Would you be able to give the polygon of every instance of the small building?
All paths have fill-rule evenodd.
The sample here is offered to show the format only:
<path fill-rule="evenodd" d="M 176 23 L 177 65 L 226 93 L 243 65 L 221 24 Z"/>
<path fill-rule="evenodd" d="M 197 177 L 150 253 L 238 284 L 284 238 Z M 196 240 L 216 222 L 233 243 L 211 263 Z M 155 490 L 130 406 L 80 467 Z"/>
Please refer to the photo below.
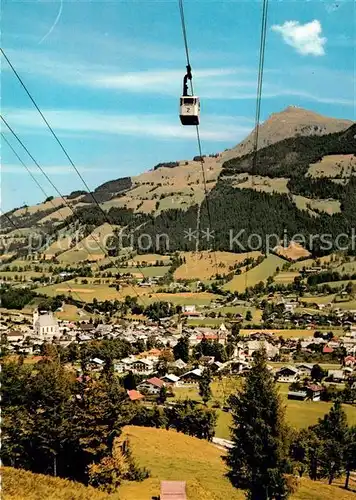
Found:
<path fill-rule="evenodd" d="M 186 491 L 186 481 L 161 481 L 160 495 L 159 500 L 187 500 Z"/>
<path fill-rule="evenodd" d="M 184 383 L 190 383 L 195 382 L 201 379 L 202 375 L 202 370 L 199 368 L 197 368 L 187 372 L 180 377 L 180 380 Z"/>
<path fill-rule="evenodd" d="M 292 366 L 285 366 L 287 367 L 283 367 L 276 372 L 276 377 L 278 382 L 292 383 L 297 381 L 299 377 L 298 376 L 298 369 Z"/>
<path fill-rule="evenodd" d="M 180 359 L 176 360 L 173 364 L 173 366 L 174 366 L 179 369 L 183 369 L 187 366 L 187 362 L 186 364 L 182 359 Z"/>
<path fill-rule="evenodd" d="M 102 369 L 104 367 L 105 363 L 105 361 L 98 358 L 94 358 L 90 360 L 90 364 L 94 366 L 97 369 Z"/>
<path fill-rule="evenodd" d="M 348 356 L 346 356 L 344 360 L 344 365 L 347 367 L 351 367 L 351 368 L 355 366 L 356 364 L 356 358 L 354 356 L 350 355 Z"/>
<path fill-rule="evenodd" d="M 167 386 L 169 386 L 173 387 L 177 385 L 180 379 L 181 378 L 173 374 L 167 374 L 162 377 L 161 378 L 162 382 L 163 380 Z"/>
<path fill-rule="evenodd" d="M 321 394 L 324 389 L 323 387 L 315 384 L 309 384 L 306 388 L 308 396 L 308 400 L 309 399 L 313 401 L 320 401 L 321 397 Z"/>
<path fill-rule="evenodd" d="M 328 374 L 327 378 L 330 379 L 335 382 L 343 382 L 346 378 L 345 374 L 343 370 L 328 370 Z"/>
<path fill-rule="evenodd" d="M 313 364 L 302 363 L 295 366 L 298 369 L 300 377 L 301 376 L 310 376 L 313 368 Z"/>
<path fill-rule="evenodd" d="M 137 387 L 140 391 L 145 392 L 149 393 L 147 394 L 155 395 L 159 394 L 162 387 L 165 386 L 165 382 L 162 380 L 156 377 L 152 377 L 152 378 L 146 380 L 140 383 Z"/>
<path fill-rule="evenodd" d="M 23 340 L 24 339 L 24 335 L 19 331 L 12 330 L 7 333 L 6 334 L 7 341 L 10 343 L 16 343 Z"/>
<path fill-rule="evenodd" d="M 144 399 L 144 395 L 139 392 L 140 391 L 134 390 L 127 390 L 127 392 L 128 396 L 131 401 L 139 401 L 143 399 Z"/>
<path fill-rule="evenodd" d="M 323 354 L 331 354 L 335 351 L 334 350 L 332 347 L 328 346 L 324 346 L 323 351 L 322 350 Z"/>
<path fill-rule="evenodd" d="M 288 399 L 295 400 L 305 401 L 306 400 L 308 396 L 307 391 L 303 389 L 304 390 L 294 391 L 289 391 L 288 394 Z"/>
<path fill-rule="evenodd" d="M 154 365 L 152 361 L 145 359 L 138 359 L 133 362 L 130 367 L 133 373 L 142 374 L 149 374 L 153 372 L 154 370 Z"/>

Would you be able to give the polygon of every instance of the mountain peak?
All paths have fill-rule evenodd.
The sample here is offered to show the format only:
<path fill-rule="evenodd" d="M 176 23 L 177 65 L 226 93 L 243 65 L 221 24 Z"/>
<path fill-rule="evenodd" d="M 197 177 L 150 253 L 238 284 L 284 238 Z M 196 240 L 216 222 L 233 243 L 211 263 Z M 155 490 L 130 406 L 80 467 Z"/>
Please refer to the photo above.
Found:
<path fill-rule="evenodd" d="M 349 120 L 327 117 L 310 110 L 305 109 L 294 105 L 290 105 L 279 112 L 273 113 L 259 126 L 259 149 L 270 145 L 290 137 L 316 135 L 323 135 L 331 133 L 340 132 L 351 126 L 353 122 Z M 250 135 L 239 144 L 233 148 L 224 152 L 223 159 L 227 160 L 245 155 L 252 151 L 254 142 L 254 130 Z"/>

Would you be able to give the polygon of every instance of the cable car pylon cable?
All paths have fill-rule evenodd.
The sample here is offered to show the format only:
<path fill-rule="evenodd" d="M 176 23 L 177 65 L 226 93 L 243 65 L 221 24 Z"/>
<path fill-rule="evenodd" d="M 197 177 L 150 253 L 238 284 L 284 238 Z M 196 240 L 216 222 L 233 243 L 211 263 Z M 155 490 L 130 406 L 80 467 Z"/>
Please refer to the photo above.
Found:
<path fill-rule="evenodd" d="M 82 175 L 79 171 L 72 159 L 66 150 L 64 146 L 51 126 L 38 105 L 33 97 L 27 88 L 24 82 L 14 67 L 9 58 L 5 53 L 1 47 L 0 50 L 16 77 L 28 96 L 43 120 L 47 127 L 58 144 L 78 176 L 83 184 L 87 190 L 89 194 L 101 212 L 104 218 L 109 225 L 113 231 L 113 235 L 115 236 L 114 229 L 106 213 L 101 206 L 90 189 L 87 183 Z M 159 300 L 158 295 L 157 297 L 156 293 L 150 284 L 150 288 L 153 295 Z M 135 266 L 140 270 L 143 276 L 144 276 L 142 269 L 139 265 Z M 143 300 L 136 291 L 136 295 L 141 298 L 142 303 Z M 50 180 L 49 181 L 53 187 L 54 187 Z"/>
<path fill-rule="evenodd" d="M 192 79 L 190 59 L 189 54 L 189 50 L 186 27 L 184 11 L 183 0 L 179 0 L 179 7 L 181 22 L 183 36 L 186 56 L 187 64 L 187 73 L 184 78 L 183 93 L 186 88 L 186 79 L 190 79 L 190 84 L 192 96 L 194 96 L 194 92 Z M 196 124 L 196 130 L 198 147 L 202 173 L 205 198 L 207 207 L 207 211 L 209 222 L 210 227 L 212 230 L 212 223 L 211 216 L 206 179 L 204 164 L 204 159 L 202 153 L 202 149 L 199 128 L 199 120 Z M 218 276 L 218 269 L 214 242 L 213 247 L 215 266 L 215 271 Z M 213 242 L 215 240 L 213 236 Z"/>
<path fill-rule="evenodd" d="M 256 171 L 258 155 L 258 145 L 260 121 L 261 103 L 263 83 L 265 53 L 267 29 L 268 11 L 268 0 L 263 0 L 262 8 L 260 41 L 259 56 L 259 63 L 257 85 L 255 120 L 252 163 L 251 174 L 251 180 L 252 190 L 254 187 L 254 175 Z M 247 270 L 245 272 L 245 290 L 247 290 L 248 281 Z M 252 206 L 248 213 L 252 214 Z"/>
<path fill-rule="evenodd" d="M 76 214 L 71 206 L 64 197 L 64 196 L 58 189 L 51 180 L 36 160 L 22 141 L 5 119 L 1 114 L 0 116 L 1 120 L 2 120 L 11 133 L 17 140 L 22 147 L 28 155 L 48 181 L 55 190 L 64 203 L 70 210 L 74 217 L 74 221 L 76 217 L 80 223 L 81 222 L 78 215 Z M 120 273 L 121 271 L 114 260 L 111 258 L 106 250 L 102 245 L 99 239 L 95 238 L 93 232 L 90 235 L 98 246 L 109 259 L 112 264 Z M 141 296 L 137 292 L 133 286 L 129 285 L 129 287 L 133 289 L 139 300 L 145 305 L 145 302 Z M 122 293 L 118 292 L 122 297 L 123 299 Z M 89 255 L 91 253 L 88 251 Z"/>

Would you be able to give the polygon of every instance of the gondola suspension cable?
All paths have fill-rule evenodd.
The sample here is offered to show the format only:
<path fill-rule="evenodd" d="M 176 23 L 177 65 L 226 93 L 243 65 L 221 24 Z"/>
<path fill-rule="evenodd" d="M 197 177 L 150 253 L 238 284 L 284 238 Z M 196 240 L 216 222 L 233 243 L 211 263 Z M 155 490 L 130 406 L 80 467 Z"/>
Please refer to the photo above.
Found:
<path fill-rule="evenodd" d="M 0 50 L 13 72 L 16 77 L 28 96 L 43 120 L 47 127 L 58 144 L 73 168 L 90 195 L 94 202 L 101 212 L 104 218 L 111 228 L 112 228 L 114 236 L 115 234 L 114 229 L 106 213 L 102 208 L 100 204 L 97 200 L 94 194 L 90 189 L 87 183 L 82 175 L 79 171 L 72 159 L 66 150 L 63 144 L 58 137 L 54 130 L 51 126 L 43 113 L 33 97 L 27 88 L 24 82 L 6 54 L 1 47 Z M 151 293 L 159 300 L 155 292 L 150 285 Z M 142 272 L 141 266 L 137 265 L 136 267 Z"/>
<path fill-rule="evenodd" d="M 48 193 L 44 189 L 40 183 L 35 177 L 32 173 L 29 168 L 18 154 L 12 145 L 8 140 L 3 132 L 1 132 L 1 136 L 12 152 L 20 163 L 26 170 L 36 184 L 44 195 L 46 199 L 49 198 Z M 77 292 L 67 283 L 68 288 L 77 296 L 79 300 L 83 303 L 85 302 L 82 297 L 81 298 L 78 292 Z M 51 205 L 55 210 L 59 210 L 59 215 L 62 220 L 65 221 L 65 219 L 61 213 L 59 208 L 53 202 L 53 200 L 50 200 Z M 13 223 L 6 214 L 4 214 L 8 220 L 10 220 L 16 229 L 20 227 Z M 88 254 L 93 255 L 89 250 L 88 249 Z"/>
<path fill-rule="evenodd" d="M 2 212 L 4 213 L 2 213 L 1 213 L 1 217 L 5 217 L 9 222 L 15 229 L 18 229 L 18 227 L 7 214 L 3 212 L 2 208 L 1 211 Z"/>
<path fill-rule="evenodd" d="M 263 81 L 266 40 L 267 31 L 268 9 L 268 0 L 262 0 L 263 2 L 262 8 L 261 27 L 259 57 L 259 64 L 257 84 L 256 106 L 255 117 L 255 123 L 253 147 L 253 151 L 251 175 L 251 179 L 252 191 L 254 188 L 254 175 L 256 171 L 258 156 L 258 145 L 260 121 L 261 104 Z M 247 292 L 248 280 L 247 270 L 245 270 L 245 289 Z M 250 215 L 252 212 L 252 208 L 251 206 Z"/>
<path fill-rule="evenodd" d="M 23 166 L 41 191 L 45 198 L 48 198 L 48 195 L 40 183 L 36 178 L 31 171 L 23 161 L 11 144 L 8 140 L 3 132 L 1 132 L 1 136 L 2 138 L 11 150 L 12 152 L 20 163 Z M 57 210 L 59 208 L 54 205 L 54 204 L 52 200 L 50 202 L 53 207 Z"/>
<path fill-rule="evenodd" d="M 65 205 L 69 208 L 73 215 L 75 220 L 76 217 L 80 223 L 81 222 L 77 214 L 76 214 L 71 206 L 64 197 L 65 196 L 61 193 L 42 168 L 16 133 L 8 123 L 4 117 L 0 115 L 1 119 L 11 133 L 17 140 L 22 147 L 28 155 L 48 181 L 55 190 L 58 195 L 63 201 Z M 99 247 L 108 258 L 113 265 L 120 273 L 121 271 L 114 260 L 109 256 L 106 250 L 102 245 L 99 239 L 96 238 L 92 232 L 90 235 Z M 135 288 L 129 285 L 133 290 L 139 299 L 146 305 L 144 300 L 140 297 Z M 123 296 L 122 295 L 119 291 L 119 295 Z M 91 253 L 88 251 L 89 255 Z"/>
<path fill-rule="evenodd" d="M 6 213 L 2 213 L 1 216 L 6 218 L 15 229 L 21 229 L 18 225 L 14 223 L 14 222 Z M 70 283 L 66 283 L 68 287 L 68 289 L 78 297 L 79 301 L 83 303 L 85 302 L 78 292 L 73 289 L 69 284 Z M 1 135 L 4 140 L 10 146 L 14 153 L 17 157 L 21 163 L 21 164 L 25 166 L 25 165 L 22 161 L 17 155 L 16 153 L 12 148 L 9 142 L 8 142 L 2 132 Z"/>
<path fill-rule="evenodd" d="M 187 35 L 184 11 L 183 0 L 179 0 L 179 7 L 181 22 L 183 36 L 186 56 L 187 64 L 187 75 L 189 75 L 190 84 L 191 90 L 192 95 L 194 95 L 193 83 L 192 82 L 191 69 L 189 53 L 189 49 Z M 199 129 L 199 125 L 196 125 L 196 130 L 199 155 L 202 173 L 204 190 L 205 198 L 207 206 L 207 211 L 210 227 L 209 229 L 212 228 L 211 215 L 209 202 L 205 171 L 204 164 L 204 159 L 202 153 L 202 149 Z M 213 248 L 215 268 L 216 276 L 218 273 L 218 269 L 215 249 Z M 213 247 L 216 246 L 213 244 Z M 214 242 L 214 236 L 213 239 Z"/>

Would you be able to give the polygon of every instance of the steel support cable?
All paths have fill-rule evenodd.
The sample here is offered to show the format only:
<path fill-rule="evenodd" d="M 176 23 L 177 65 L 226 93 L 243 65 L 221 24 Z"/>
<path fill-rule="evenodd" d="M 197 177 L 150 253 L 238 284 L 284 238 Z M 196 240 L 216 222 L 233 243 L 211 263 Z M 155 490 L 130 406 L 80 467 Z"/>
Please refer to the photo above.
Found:
<path fill-rule="evenodd" d="M 1 212 L 3 212 L 1 215 L 1 217 L 5 217 L 9 222 L 15 229 L 18 229 L 18 227 L 12 220 L 9 216 L 1 210 Z"/>
<path fill-rule="evenodd" d="M 0 215 L 3 216 L 12 224 L 14 228 L 18 230 L 22 228 L 20 227 L 11 220 L 7 214 L 4 213 Z M 66 283 L 70 291 L 72 292 L 78 297 L 79 301 L 84 303 L 85 301 L 80 297 L 79 293 L 74 290 L 69 284 L 70 283 Z"/>
<path fill-rule="evenodd" d="M 0 50 L 13 72 L 33 104 L 44 122 L 63 152 L 78 176 L 83 184 L 87 190 L 92 199 L 99 209 L 104 217 L 106 221 L 110 226 L 113 231 L 113 235 L 115 236 L 115 232 L 110 220 L 107 214 L 103 209 L 100 204 L 95 197 L 84 178 L 78 169 L 62 143 L 48 121 L 33 97 L 27 88 L 24 82 L 16 70 L 8 57 L 1 47 Z M 151 286 L 150 287 L 152 294 L 158 298 L 155 293 Z M 144 277 L 142 270 L 140 266 L 136 266 L 141 272 Z M 136 295 L 139 296 L 137 293 L 136 291 Z M 116 236 L 117 240 L 119 238 Z"/>
<path fill-rule="evenodd" d="M 198 147 L 201 166 L 203 180 L 204 192 L 207 206 L 207 210 L 210 227 L 212 228 L 211 215 L 209 202 L 205 171 L 204 164 L 204 159 L 202 155 L 202 150 L 200 137 L 199 126 L 200 125 L 196 125 L 196 130 Z M 184 11 L 183 0 L 179 0 L 179 7 L 181 22 L 183 36 L 186 56 L 187 64 L 190 68 L 189 46 L 188 42 Z M 216 257 L 215 246 L 213 243 L 213 248 L 216 276 L 218 273 L 217 261 Z M 194 92 L 192 80 L 190 80 L 191 92 L 194 96 Z"/>
<path fill-rule="evenodd" d="M 256 171 L 258 155 L 258 145 L 260 121 L 261 102 L 263 83 L 265 53 L 267 29 L 268 11 L 268 0 L 262 0 L 263 2 L 262 6 L 261 27 L 259 55 L 259 63 L 257 85 L 255 121 L 252 164 L 251 175 L 252 190 L 254 187 L 254 180 L 253 176 Z M 248 280 L 247 269 L 245 272 L 245 290 L 247 290 Z M 252 207 L 250 207 L 250 215 L 252 212 Z"/>
<path fill-rule="evenodd" d="M 65 205 L 69 208 L 75 218 L 76 218 L 81 222 L 78 214 L 76 214 L 71 206 L 64 197 L 64 196 L 58 189 L 48 176 L 30 152 L 26 146 L 2 115 L 0 115 L 1 120 L 2 120 L 8 129 L 17 140 L 22 147 L 51 185 L 55 190 L 58 195 L 63 201 Z M 113 265 L 121 274 L 121 271 L 114 260 L 109 256 L 107 251 L 101 244 L 100 240 L 97 239 L 92 232 L 90 235 L 99 247 L 108 258 Z M 138 298 L 145 304 L 144 300 L 139 295 L 133 286 L 130 284 L 129 286 L 133 289 Z M 89 255 L 94 255 L 92 254 L 88 251 Z M 120 296 L 122 294 L 119 292 Z"/>

